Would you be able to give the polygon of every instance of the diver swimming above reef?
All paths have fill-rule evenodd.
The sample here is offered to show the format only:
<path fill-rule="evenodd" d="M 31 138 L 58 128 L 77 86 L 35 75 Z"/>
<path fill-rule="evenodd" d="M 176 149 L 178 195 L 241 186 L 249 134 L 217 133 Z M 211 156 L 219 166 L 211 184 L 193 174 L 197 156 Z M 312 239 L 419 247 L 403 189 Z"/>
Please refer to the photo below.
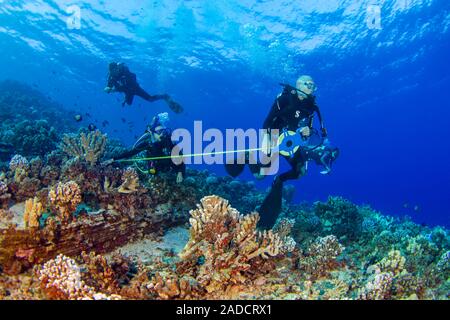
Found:
<path fill-rule="evenodd" d="M 109 65 L 109 72 L 107 81 L 107 85 L 103 90 L 108 93 L 115 92 L 121 92 L 125 94 L 125 97 L 122 106 L 126 104 L 131 105 L 133 102 L 134 96 L 138 96 L 150 102 L 153 102 L 159 100 L 165 100 L 171 110 L 176 113 L 180 113 L 184 110 L 177 102 L 173 101 L 168 94 L 156 95 L 151 95 L 141 88 L 136 79 L 136 74 L 132 73 L 124 63 L 111 62 Z"/>
<path fill-rule="evenodd" d="M 169 120 L 169 117 L 167 113 L 161 113 L 153 118 L 146 131 L 135 143 L 132 149 L 121 154 L 105 162 L 107 164 L 116 161 L 132 157 L 145 150 L 148 157 L 163 157 L 157 161 L 145 161 L 145 170 L 141 169 L 137 160 L 135 163 L 141 171 L 152 174 L 156 174 L 159 172 L 166 172 L 173 171 L 177 173 L 176 180 L 177 183 L 181 183 L 184 178 L 186 170 L 184 161 L 180 160 L 178 164 L 170 158 L 171 151 L 176 147 L 171 139 L 171 130 L 166 125 Z"/>
<path fill-rule="evenodd" d="M 313 95 L 316 90 L 316 86 L 311 76 L 303 75 L 296 81 L 296 87 L 284 84 L 282 93 L 276 98 L 262 127 L 269 132 L 263 137 L 262 148 L 264 153 L 270 154 L 274 144 L 278 145 L 280 154 L 285 158 L 291 166 L 290 170 L 275 177 L 272 187 L 262 204 L 259 210 L 261 216 L 260 227 L 272 227 L 281 211 L 283 183 L 288 180 L 297 179 L 306 173 L 308 161 L 312 160 L 325 168 L 320 173 L 325 174 L 330 173 L 332 164 L 339 154 L 339 149 L 330 145 L 327 136 L 327 132 L 318 106 Z M 226 164 L 226 170 L 231 176 L 236 177 L 244 170 L 245 165 L 235 164 Z M 261 165 L 251 165 L 250 169 L 257 178 L 264 176 L 265 167 Z M 313 126 L 314 114 L 317 114 L 320 124 L 320 134 Z M 279 138 L 271 134 L 272 129 L 277 129 L 280 133 Z"/>

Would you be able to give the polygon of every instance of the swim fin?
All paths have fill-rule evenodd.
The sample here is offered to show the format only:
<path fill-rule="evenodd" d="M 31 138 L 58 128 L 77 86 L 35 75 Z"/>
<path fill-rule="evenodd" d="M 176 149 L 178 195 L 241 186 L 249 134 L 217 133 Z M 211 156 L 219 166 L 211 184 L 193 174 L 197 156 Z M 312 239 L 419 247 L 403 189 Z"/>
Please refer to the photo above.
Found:
<path fill-rule="evenodd" d="M 274 225 L 281 211 L 282 205 L 282 192 L 283 184 L 280 180 L 276 179 L 275 180 L 270 191 L 264 200 L 258 211 L 260 216 L 260 220 L 258 226 L 264 229 L 271 229 Z"/>
<path fill-rule="evenodd" d="M 240 175 L 244 171 L 245 167 L 246 164 L 230 163 L 232 164 L 225 164 L 225 168 L 228 174 L 234 178 L 235 178 Z"/>
<path fill-rule="evenodd" d="M 183 112 L 183 107 L 179 104 L 171 99 L 172 98 L 167 98 L 166 101 L 169 107 L 172 111 L 176 113 L 180 113 Z"/>

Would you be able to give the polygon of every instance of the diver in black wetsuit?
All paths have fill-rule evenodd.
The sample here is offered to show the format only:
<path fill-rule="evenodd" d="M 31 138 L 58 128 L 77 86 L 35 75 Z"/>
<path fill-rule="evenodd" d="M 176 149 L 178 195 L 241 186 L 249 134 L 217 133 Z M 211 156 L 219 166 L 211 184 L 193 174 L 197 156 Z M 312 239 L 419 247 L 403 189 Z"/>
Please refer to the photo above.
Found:
<path fill-rule="evenodd" d="M 146 156 L 151 157 L 170 156 L 172 151 L 175 146 L 171 139 L 171 130 L 166 127 L 166 124 L 168 120 L 168 113 L 161 113 L 153 118 L 153 119 L 147 130 L 141 138 L 139 138 L 131 150 L 125 152 L 105 162 L 104 161 L 104 166 L 118 160 L 130 158 L 143 151 L 146 151 Z M 147 162 L 146 172 L 152 174 L 156 174 L 159 172 L 174 172 L 177 174 L 176 179 L 176 183 L 181 183 L 184 178 L 186 169 L 183 160 L 177 165 L 172 159 L 163 159 Z"/>
<path fill-rule="evenodd" d="M 143 89 L 139 85 L 136 78 L 136 74 L 132 73 L 124 63 L 111 62 L 109 65 L 109 71 L 107 85 L 104 90 L 106 93 L 117 92 L 123 92 L 125 96 L 122 106 L 126 104 L 131 105 L 135 95 L 140 97 L 147 101 L 152 102 L 159 100 L 165 100 L 173 112 L 180 113 L 184 110 L 179 104 L 172 100 L 168 94 L 158 95 L 153 96 L 149 94 Z"/>
<path fill-rule="evenodd" d="M 268 115 L 263 124 L 263 128 L 268 130 L 272 129 L 287 130 L 294 131 L 299 130 L 304 139 L 308 139 L 314 134 L 313 121 L 314 115 L 317 114 L 320 124 L 320 129 L 323 141 L 320 145 L 312 148 L 300 148 L 291 156 L 284 156 L 291 166 L 290 170 L 277 176 L 274 181 L 271 190 L 264 200 L 259 210 L 261 218 L 260 225 L 266 227 L 272 227 L 281 211 L 282 195 L 283 183 L 288 180 L 297 179 L 306 173 L 307 163 L 310 159 L 314 161 L 325 168 L 321 173 L 326 174 L 330 172 L 332 163 L 339 156 L 339 149 L 329 145 L 327 139 L 327 132 L 319 108 L 316 103 L 315 98 L 313 94 L 316 90 L 316 85 L 311 77 L 306 75 L 300 77 L 297 81 L 296 88 L 284 84 L 284 90 L 276 99 Z M 263 147 L 270 143 L 270 135 L 266 135 Z"/>
<path fill-rule="evenodd" d="M 327 132 L 318 106 L 315 101 L 314 93 L 316 89 L 313 79 L 309 76 L 302 76 L 297 80 L 296 87 L 283 85 L 284 89 L 274 102 L 269 113 L 264 122 L 263 128 L 269 131 L 263 138 L 262 147 L 264 153 L 270 154 L 273 146 L 271 140 L 277 140 L 278 137 L 271 137 L 270 131 L 277 128 L 280 132 L 291 131 L 300 133 L 303 141 L 318 140 L 313 146 L 303 145 L 288 155 L 281 153 L 287 160 L 291 166 L 290 170 L 277 176 L 274 181 L 270 191 L 264 200 L 259 210 L 260 216 L 259 226 L 268 228 L 272 227 L 281 211 L 283 183 L 288 180 L 297 179 L 306 173 L 307 163 L 310 159 L 324 167 L 322 174 L 330 173 L 332 162 L 339 156 L 339 150 L 329 145 L 327 138 Z M 235 177 L 243 171 L 245 165 L 233 164 L 226 164 L 226 170 L 231 176 Z M 250 170 L 257 178 L 264 177 L 265 166 L 259 165 L 250 165 Z M 320 123 L 320 136 L 313 127 L 313 120 L 316 113 Z M 250 155 L 246 154 L 246 164 Z"/>

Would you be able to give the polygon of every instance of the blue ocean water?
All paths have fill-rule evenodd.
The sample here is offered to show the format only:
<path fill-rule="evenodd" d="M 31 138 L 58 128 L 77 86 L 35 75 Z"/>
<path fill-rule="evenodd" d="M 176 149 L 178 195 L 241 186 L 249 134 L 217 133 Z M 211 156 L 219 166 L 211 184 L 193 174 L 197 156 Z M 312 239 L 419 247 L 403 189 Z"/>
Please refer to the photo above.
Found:
<path fill-rule="evenodd" d="M 318 86 L 317 98 L 331 139 L 342 150 L 330 176 L 322 176 L 314 166 L 301 180 L 291 182 L 296 188 L 296 201 L 324 200 L 330 195 L 339 195 L 358 203 L 366 203 L 387 214 L 412 217 L 418 223 L 449 225 L 450 150 L 449 145 L 450 89 L 450 6 L 447 0 L 381 0 L 225 1 L 32 1 L 1 0 L 0 5 L 0 80 L 15 79 L 32 85 L 69 109 L 89 113 L 98 121 L 108 120 L 110 125 L 101 129 L 129 145 L 144 131 L 147 119 L 168 108 L 163 102 L 149 103 L 137 98 L 131 107 L 120 107 L 121 96 L 104 94 L 108 62 L 123 61 L 137 74 L 140 84 L 152 94 L 167 92 L 187 110 L 181 115 L 170 114 L 173 128 L 182 127 L 191 128 L 194 120 L 202 120 L 204 128 L 259 128 L 280 89 L 279 82 L 293 83 L 300 74 L 312 74 Z M 198 166 L 224 175 L 223 166 Z M 271 178 L 256 184 L 263 189 L 270 185 Z M 132 130 L 122 119 L 134 124 Z M 253 179 L 248 173 L 242 178 Z"/>

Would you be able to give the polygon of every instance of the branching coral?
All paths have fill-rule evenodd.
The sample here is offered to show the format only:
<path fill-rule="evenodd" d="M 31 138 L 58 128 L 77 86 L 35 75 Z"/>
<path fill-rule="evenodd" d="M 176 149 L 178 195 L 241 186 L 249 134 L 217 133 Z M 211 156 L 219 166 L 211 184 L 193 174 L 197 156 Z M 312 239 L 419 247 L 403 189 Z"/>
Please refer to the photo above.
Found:
<path fill-rule="evenodd" d="M 391 273 L 387 272 L 388 273 L 379 273 L 374 275 L 372 279 L 368 282 L 364 288 L 360 289 L 358 294 L 358 298 L 362 300 L 382 300 L 391 298 L 391 293 L 393 278 Z"/>
<path fill-rule="evenodd" d="M 26 229 L 27 227 L 34 228 L 38 228 L 39 226 L 39 219 L 42 214 L 43 210 L 42 205 L 39 201 L 37 197 L 32 198 L 34 199 L 28 199 L 25 203 L 24 218 L 24 222 Z"/>
<path fill-rule="evenodd" d="M 112 293 L 119 293 L 119 285 L 114 271 L 109 265 L 104 257 L 100 255 L 96 255 L 95 252 L 90 252 L 89 254 L 82 252 L 81 256 L 90 278 L 85 280 L 92 286 L 103 292 Z"/>
<path fill-rule="evenodd" d="M 70 156 L 87 161 L 91 165 L 95 165 L 101 157 L 105 151 L 107 139 L 106 135 L 103 135 L 100 131 L 96 130 L 87 134 L 85 132 L 81 132 L 78 136 L 76 135 L 69 135 L 67 134 L 63 136 L 61 147 L 64 152 Z"/>
<path fill-rule="evenodd" d="M 377 264 L 382 272 L 389 272 L 393 274 L 395 276 L 403 272 L 404 270 L 406 259 L 402 256 L 400 251 L 398 250 L 393 250 L 388 253 L 388 256 L 384 258 Z"/>
<path fill-rule="evenodd" d="M 314 242 L 309 248 L 305 257 L 300 258 L 300 268 L 305 271 L 314 278 L 317 278 L 325 276 L 331 270 L 335 269 L 338 264 L 336 259 L 342 252 L 344 248 L 338 241 L 338 239 L 333 235 L 317 238 Z"/>
<path fill-rule="evenodd" d="M 52 299 L 73 299 L 78 300 L 87 299 L 102 300 L 109 299 L 111 300 L 120 299 L 121 297 L 117 295 L 108 295 L 96 292 L 95 289 L 87 285 L 82 279 L 81 269 L 74 260 L 63 255 L 58 255 L 56 258 L 45 263 L 38 271 L 38 277 L 41 282 L 42 289 L 46 292 L 47 296 Z"/>
<path fill-rule="evenodd" d="M 124 171 L 122 178 L 123 183 L 118 187 L 118 192 L 121 193 L 126 193 L 124 194 L 136 192 L 139 186 L 139 178 L 137 173 L 135 169 L 130 167 Z"/>
<path fill-rule="evenodd" d="M 293 226 L 295 222 L 295 220 L 293 219 L 289 219 L 285 218 L 280 220 L 279 220 L 273 228 L 273 232 L 278 234 L 278 236 L 282 239 L 284 244 L 285 244 L 284 251 L 286 252 L 290 252 L 294 251 L 296 247 L 296 243 L 294 239 L 292 238 L 291 234 Z"/>
<path fill-rule="evenodd" d="M 51 203 L 58 209 L 59 215 L 62 220 L 68 222 L 71 218 L 71 214 L 75 211 L 77 206 L 81 201 L 81 192 L 78 184 L 72 181 L 65 183 L 58 183 L 56 187 L 51 189 L 48 194 L 48 197 Z"/>
<path fill-rule="evenodd" d="M 9 164 L 9 168 L 14 174 L 14 181 L 19 183 L 20 182 L 28 175 L 29 165 L 29 163 L 25 157 L 15 154 L 17 155 L 14 155 Z"/>
<path fill-rule="evenodd" d="M 191 217 L 190 222 L 191 226 L 190 233 L 190 239 L 179 256 L 182 260 L 181 269 L 187 265 L 194 267 L 191 271 L 202 286 L 209 292 L 224 290 L 229 286 L 235 284 L 242 284 L 249 280 L 247 271 L 251 270 L 255 273 L 259 272 L 251 267 L 260 260 L 265 260 L 283 254 L 283 243 L 279 236 L 271 231 L 257 233 L 256 226 L 260 216 L 256 213 L 243 216 L 235 209 L 229 206 L 228 201 L 216 196 L 208 196 L 201 199 L 201 203 L 196 210 L 190 210 Z"/>
<path fill-rule="evenodd" d="M 0 208 L 1 208 L 6 205 L 11 197 L 11 195 L 12 194 L 8 193 L 8 187 L 6 183 L 2 181 L 0 181 Z"/>

